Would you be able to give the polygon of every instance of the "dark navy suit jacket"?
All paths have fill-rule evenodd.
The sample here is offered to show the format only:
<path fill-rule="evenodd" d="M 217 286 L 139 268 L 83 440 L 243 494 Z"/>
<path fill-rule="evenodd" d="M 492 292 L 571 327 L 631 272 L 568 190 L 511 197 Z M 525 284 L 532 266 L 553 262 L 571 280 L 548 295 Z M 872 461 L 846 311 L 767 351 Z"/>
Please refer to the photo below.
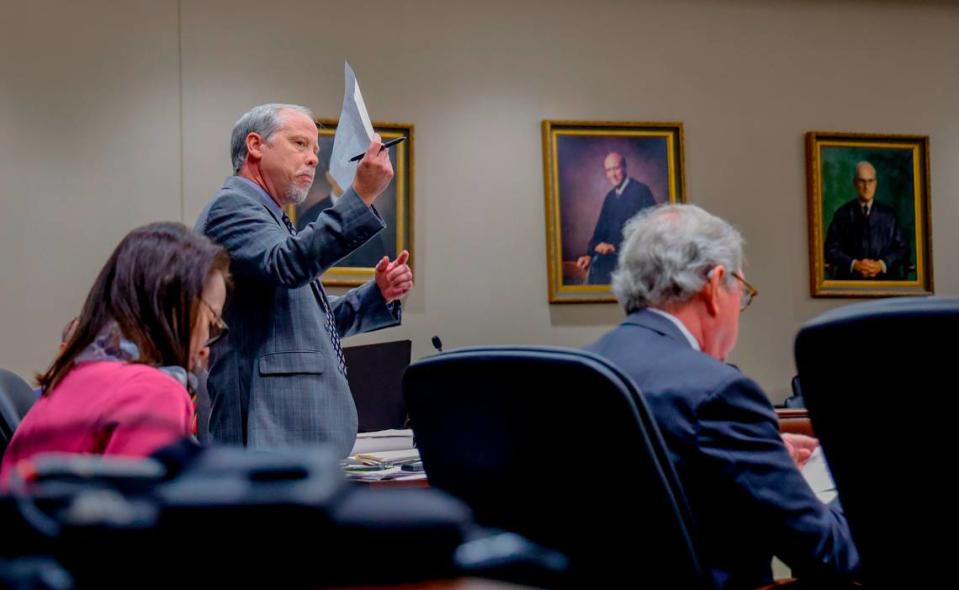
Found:
<path fill-rule="evenodd" d="M 801 579 L 827 579 L 847 576 L 858 567 L 858 554 L 852 542 L 846 520 L 838 504 L 825 505 L 817 499 L 792 460 L 780 436 L 775 411 L 758 385 L 734 368 L 695 350 L 673 323 L 649 310 L 631 313 L 622 324 L 587 348 L 617 363 L 638 385 L 659 425 L 690 506 L 700 538 L 703 561 L 719 588 L 756 588 L 771 581 L 771 559 L 774 554 L 792 568 L 793 575 Z"/>

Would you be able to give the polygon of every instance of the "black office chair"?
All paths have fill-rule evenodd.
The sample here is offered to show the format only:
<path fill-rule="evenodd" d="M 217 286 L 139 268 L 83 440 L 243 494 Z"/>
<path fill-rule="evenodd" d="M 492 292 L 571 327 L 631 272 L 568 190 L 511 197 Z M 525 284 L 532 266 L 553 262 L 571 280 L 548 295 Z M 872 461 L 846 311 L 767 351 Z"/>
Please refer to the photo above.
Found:
<path fill-rule="evenodd" d="M 704 588 L 710 585 L 700 566 L 687 505 L 654 420 L 634 383 L 604 358 L 572 349 L 525 347 L 460 349 L 412 363 L 405 375 L 403 385 L 411 423 L 431 485 L 460 497 L 474 510 L 479 524 L 515 531 L 570 557 L 569 586 L 594 587 L 623 583 L 650 588 Z"/>
<path fill-rule="evenodd" d="M 954 584 L 952 542 L 957 523 L 955 503 L 956 428 L 957 390 L 954 337 L 959 331 L 959 299 L 901 298 L 849 305 L 824 314 L 806 324 L 796 337 L 795 354 L 805 403 L 837 484 L 838 492 L 862 559 L 865 587 L 936 587 Z"/>
<path fill-rule="evenodd" d="M 783 407 L 793 409 L 804 409 L 805 405 L 802 393 L 800 381 L 798 375 L 795 375 L 791 381 L 791 385 L 792 395 L 786 398 L 784 401 Z"/>
<path fill-rule="evenodd" d="M 20 422 L 35 401 L 36 397 L 31 387 L 22 379 L 14 373 L 8 370 L 0 368 L 0 457 L 1 457 Z"/>

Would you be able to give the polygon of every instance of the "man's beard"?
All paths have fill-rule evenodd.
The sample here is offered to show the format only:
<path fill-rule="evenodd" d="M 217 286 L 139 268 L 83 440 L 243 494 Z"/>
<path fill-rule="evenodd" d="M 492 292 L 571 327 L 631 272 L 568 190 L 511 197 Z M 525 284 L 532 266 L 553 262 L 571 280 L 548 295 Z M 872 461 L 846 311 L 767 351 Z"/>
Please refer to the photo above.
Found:
<path fill-rule="evenodd" d="M 305 187 L 300 187 L 295 184 L 291 184 L 287 190 L 285 196 L 285 203 L 289 205 L 298 205 L 304 202 L 308 195 L 310 188 L 309 186 Z"/>

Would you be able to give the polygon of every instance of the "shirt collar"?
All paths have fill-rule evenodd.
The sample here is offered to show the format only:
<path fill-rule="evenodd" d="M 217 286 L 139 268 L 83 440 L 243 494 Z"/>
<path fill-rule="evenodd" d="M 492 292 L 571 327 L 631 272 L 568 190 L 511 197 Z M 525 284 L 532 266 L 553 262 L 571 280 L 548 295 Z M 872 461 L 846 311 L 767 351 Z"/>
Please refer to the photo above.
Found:
<path fill-rule="evenodd" d="M 617 195 L 617 196 L 621 196 L 623 192 L 624 192 L 630 181 L 630 177 L 628 175 L 623 182 L 619 186 L 614 189 Z"/>
<path fill-rule="evenodd" d="M 665 318 L 672 322 L 680 331 L 694 350 L 701 351 L 701 348 L 698 342 L 685 325 L 678 318 L 671 314 L 662 310 L 648 306 L 647 310 Z"/>

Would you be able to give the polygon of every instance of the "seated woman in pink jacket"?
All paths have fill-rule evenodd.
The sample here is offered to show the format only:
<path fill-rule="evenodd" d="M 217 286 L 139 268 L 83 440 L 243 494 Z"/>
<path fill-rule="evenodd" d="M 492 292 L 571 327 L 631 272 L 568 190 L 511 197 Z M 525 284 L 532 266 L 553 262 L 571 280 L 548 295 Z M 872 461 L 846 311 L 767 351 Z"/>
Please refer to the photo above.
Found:
<path fill-rule="evenodd" d="M 37 378 L 44 392 L 18 427 L 4 455 L 0 472 L 0 481 L 7 482 L 10 472 L 23 460 L 48 452 L 125 455 L 139 458 L 194 433 L 193 374 L 206 366 L 210 345 L 227 330 L 221 316 L 226 295 L 229 261 L 226 251 L 180 223 L 153 223 L 131 231 L 119 244 L 99 274 L 85 302 L 75 332 L 48 370 Z"/>

